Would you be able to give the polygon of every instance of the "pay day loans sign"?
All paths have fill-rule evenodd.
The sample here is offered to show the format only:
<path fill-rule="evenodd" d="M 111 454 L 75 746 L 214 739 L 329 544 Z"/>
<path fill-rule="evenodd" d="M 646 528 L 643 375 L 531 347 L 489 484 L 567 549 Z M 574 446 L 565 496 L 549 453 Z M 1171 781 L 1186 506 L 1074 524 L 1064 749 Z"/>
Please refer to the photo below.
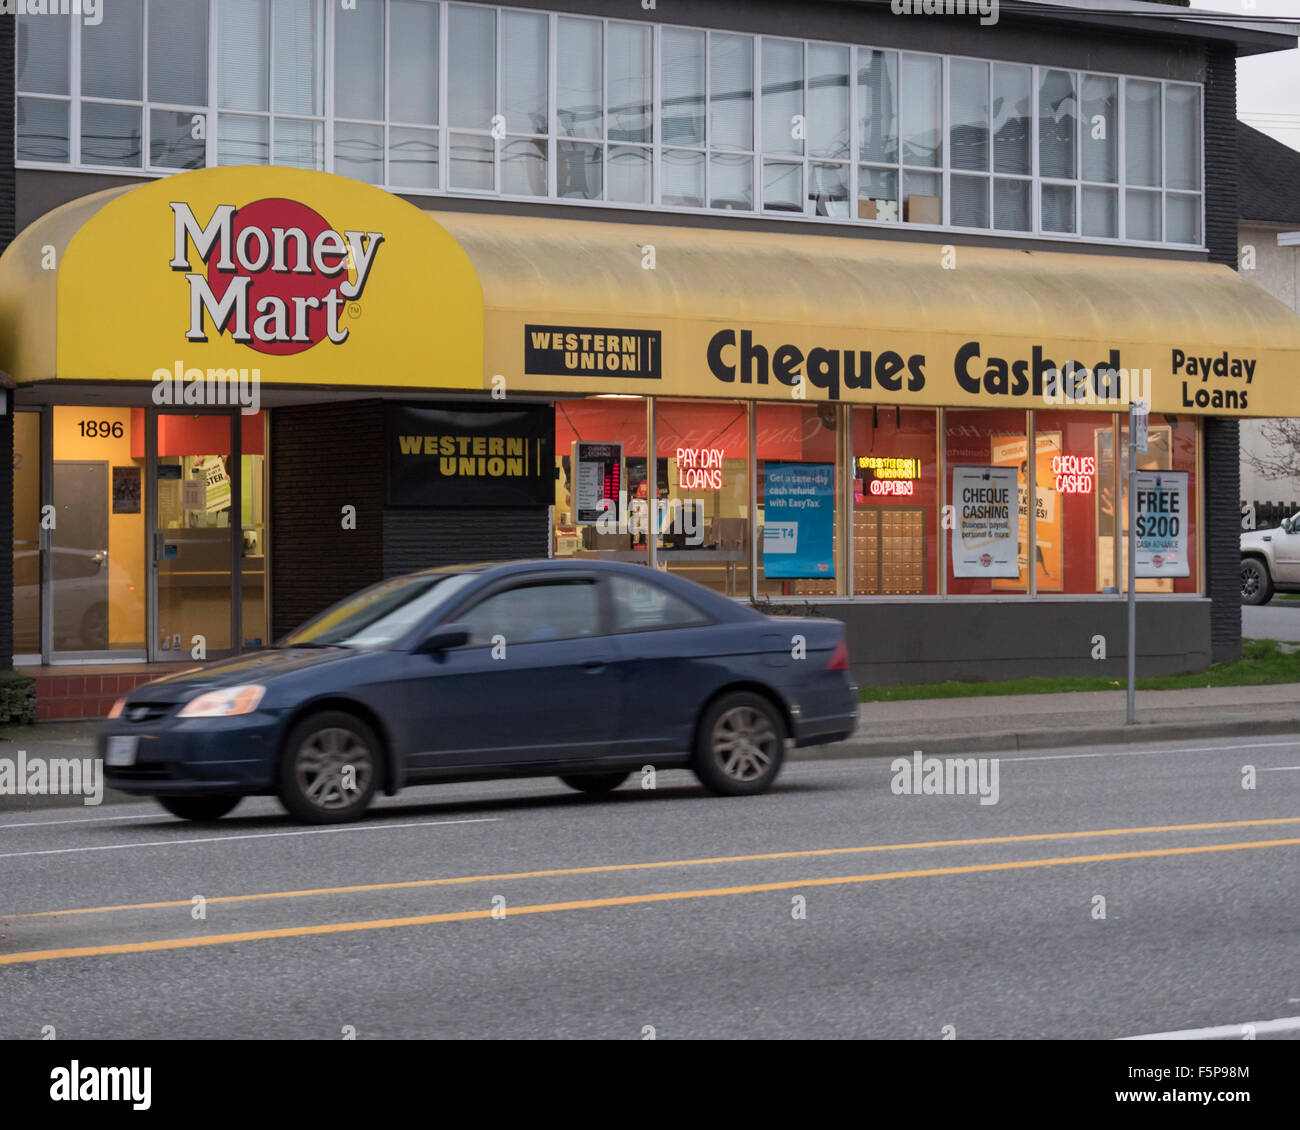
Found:
<path fill-rule="evenodd" d="M 835 574 L 833 555 L 833 524 L 835 468 L 832 464 L 789 463 L 770 461 L 765 464 L 763 563 L 767 578 L 833 578 Z"/>
<path fill-rule="evenodd" d="M 1135 481 L 1136 510 L 1134 514 L 1136 541 L 1136 577 L 1188 577 L 1190 573 L 1188 554 L 1188 476 L 1186 472 L 1155 471 L 1137 473 Z"/>
<path fill-rule="evenodd" d="M 1020 577 L 1018 466 L 959 466 L 953 468 L 953 499 L 957 508 L 955 528 L 952 533 L 953 576 L 958 577 Z"/>

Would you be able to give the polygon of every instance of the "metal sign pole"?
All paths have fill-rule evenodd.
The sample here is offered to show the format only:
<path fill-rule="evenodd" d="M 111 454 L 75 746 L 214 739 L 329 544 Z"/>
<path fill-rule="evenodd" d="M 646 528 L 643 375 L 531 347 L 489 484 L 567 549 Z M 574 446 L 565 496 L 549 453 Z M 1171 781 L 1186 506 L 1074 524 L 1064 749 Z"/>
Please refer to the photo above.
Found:
<path fill-rule="evenodd" d="M 1136 519 L 1138 507 L 1136 492 L 1136 455 L 1138 450 L 1147 451 L 1147 404 L 1139 402 L 1131 402 L 1129 417 L 1128 476 L 1128 579 L 1127 599 L 1128 606 L 1127 691 L 1126 724 L 1135 724 L 1136 654 Z"/>
<path fill-rule="evenodd" d="M 1135 587 L 1136 553 L 1135 522 L 1136 506 L 1136 406 L 1130 404 L 1128 459 L 1128 593 L 1127 698 L 1126 724 L 1135 724 L 1136 638 L 1136 610 Z"/>

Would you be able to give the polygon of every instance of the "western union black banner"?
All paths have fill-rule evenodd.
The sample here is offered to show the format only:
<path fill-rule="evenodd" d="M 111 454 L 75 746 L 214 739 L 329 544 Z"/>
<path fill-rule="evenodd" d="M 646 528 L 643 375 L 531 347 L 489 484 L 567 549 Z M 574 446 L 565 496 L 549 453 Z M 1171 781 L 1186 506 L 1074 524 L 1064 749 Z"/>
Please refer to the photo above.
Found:
<path fill-rule="evenodd" d="M 602 376 L 661 379 L 661 332 L 584 327 L 525 325 L 524 371 L 526 375 L 549 376 Z"/>
<path fill-rule="evenodd" d="M 492 506 L 513 507 L 551 504 L 555 496 L 554 411 L 550 405 L 529 405 L 507 409 L 390 405 L 388 412 L 388 504 L 395 506 Z"/>

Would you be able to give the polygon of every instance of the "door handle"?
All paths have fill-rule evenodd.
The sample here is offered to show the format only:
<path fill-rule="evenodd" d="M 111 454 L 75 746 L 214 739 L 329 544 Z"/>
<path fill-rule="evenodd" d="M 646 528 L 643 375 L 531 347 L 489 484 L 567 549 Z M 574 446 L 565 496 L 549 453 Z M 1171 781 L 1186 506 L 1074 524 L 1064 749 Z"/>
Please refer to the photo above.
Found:
<path fill-rule="evenodd" d="M 582 663 L 584 670 L 589 674 L 596 674 L 604 670 L 607 665 L 607 661 L 600 659 L 589 659 Z"/>

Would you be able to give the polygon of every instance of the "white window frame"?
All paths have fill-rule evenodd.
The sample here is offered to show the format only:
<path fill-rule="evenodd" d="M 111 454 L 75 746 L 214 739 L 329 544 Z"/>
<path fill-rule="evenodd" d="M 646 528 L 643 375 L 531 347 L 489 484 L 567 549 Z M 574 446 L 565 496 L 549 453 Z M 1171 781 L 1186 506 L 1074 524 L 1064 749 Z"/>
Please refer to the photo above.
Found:
<path fill-rule="evenodd" d="M 547 189 L 545 197 L 502 193 L 502 142 L 493 138 L 493 188 L 481 190 L 450 189 L 450 129 L 447 112 L 450 3 L 470 0 L 428 0 L 439 5 L 437 124 L 399 122 L 391 120 L 391 0 L 384 0 L 384 122 L 346 118 L 346 122 L 380 128 L 383 146 L 381 189 L 419 199 L 449 197 L 557 204 L 574 207 L 717 216 L 725 212 L 780 221 L 955 233 L 999 239 L 1204 251 L 1206 191 L 1204 110 L 1206 84 L 1072 67 L 785 36 L 768 37 L 753 31 L 696 28 L 641 20 L 619 20 L 504 5 L 477 5 L 494 11 L 497 54 L 496 112 L 501 113 L 501 48 L 506 13 L 540 14 L 548 18 L 548 136 L 510 133 L 506 136 L 546 143 Z M 810 193 L 814 165 L 839 163 L 827 158 L 812 158 L 806 137 L 800 161 L 783 154 L 772 158 L 802 165 L 803 207 L 798 211 L 764 211 L 762 143 L 762 53 L 765 38 L 803 44 L 803 106 L 807 114 L 810 76 L 808 58 L 813 45 L 848 49 L 849 93 L 848 216 L 816 216 Z M 1030 175 L 1003 175 L 1030 183 L 1030 229 L 997 229 L 992 114 L 989 123 L 989 171 L 954 170 L 951 165 L 950 68 L 955 58 L 988 64 L 991 107 L 998 64 L 1028 67 L 1031 85 Z M 858 75 L 863 52 L 887 51 L 894 59 L 898 95 L 906 55 L 926 56 L 940 61 L 940 165 L 930 169 L 905 163 L 901 113 L 896 114 L 898 157 L 893 164 L 863 159 Z M 602 30 L 603 107 L 601 141 L 603 179 L 600 198 L 558 197 L 559 141 L 557 94 L 558 20 L 598 19 Z M 650 150 L 652 202 L 645 204 L 609 200 L 609 27 L 617 22 L 651 27 L 653 115 L 651 143 L 626 143 Z M 81 158 L 81 21 L 74 21 L 70 42 L 70 85 L 68 94 L 15 94 L 69 104 L 69 162 L 16 160 L 17 167 L 153 178 L 181 171 L 151 165 L 151 111 L 159 110 L 207 115 L 206 165 L 218 162 L 219 108 L 218 0 L 209 1 L 208 105 L 200 108 L 148 101 L 148 5 L 166 0 L 144 0 L 142 102 L 99 99 L 89 101 L 140 107 L 143 151 L 139 168 L 87 165 Z M 1159 83 L 1161 122 L 1161 185 L 1150 190 L 1160 197 L 1161 240 L 1127 239 L 1126 83 L 1131 80 Z M 665 145 L 662 113 L 663 33 L 667 27 L 704 35 L 704 146 Z M 712 134 L 712 55 L 714 34 L 746 35 L 753 51 L 752 150 L 714 149 Z M 1063 70 L 1074 78 L 1079 109 L 1074 179 L 1044 178 L 1040 172 L 1039 91 L 1044 71 Z M 1083 179 L 1083 83 L 1089 76 L 1116 80 L 1117 183 L 1108 185 Z M 1166 158 L 1168 87 L 1189 87 L 1197 91 L 1199 188 L 1171 189 Z M 276 117 L 323 124 L 323 168 L 333 173 L 336 124 L 333 82 L 337 16 L 334 3 L 325 3 L 325 117 L 274 112 L 274 41 L 269 66 L 269 110 L 228 112 L 268 121 L 269 161 L 274 167 Z M 390 157 L 392 129 L 432 130 L 437 140 L 438 165 L 435 188 L 393 185 Z M 668 149 L 701 154 L 704 165 L 703 206 L 663 204 L 663 158 Z M 749 157 L 751 172 L 751 207 L 742 211 L 713 207 L 712 159 L 719 154 Z M 858 218 L 862 165 L 894 171 L 899 214 L 896 222 Z M 953 173 L 984 176 L 988 181 L 989 227 L 956 227 L 951 222 Z M 904 178 L 909 172 L 938 175 L 943 195 L 942 224 L 904 223 Z M 1113 237 L 1082 235 L 1084 188 L 1113 189 L 1117 194 L 1117 234 Z M 1070 185 L 1076 198 L 1073 233 L 1043 231 L 1041 203 L 1045 184 Z M 1167 238 L 1170 198 L 1198 198 L 1198 234 L 1194 243 L 1171 243 Z M 490 123 L 480 130 L 456 130 L 491 137 Z"/>

